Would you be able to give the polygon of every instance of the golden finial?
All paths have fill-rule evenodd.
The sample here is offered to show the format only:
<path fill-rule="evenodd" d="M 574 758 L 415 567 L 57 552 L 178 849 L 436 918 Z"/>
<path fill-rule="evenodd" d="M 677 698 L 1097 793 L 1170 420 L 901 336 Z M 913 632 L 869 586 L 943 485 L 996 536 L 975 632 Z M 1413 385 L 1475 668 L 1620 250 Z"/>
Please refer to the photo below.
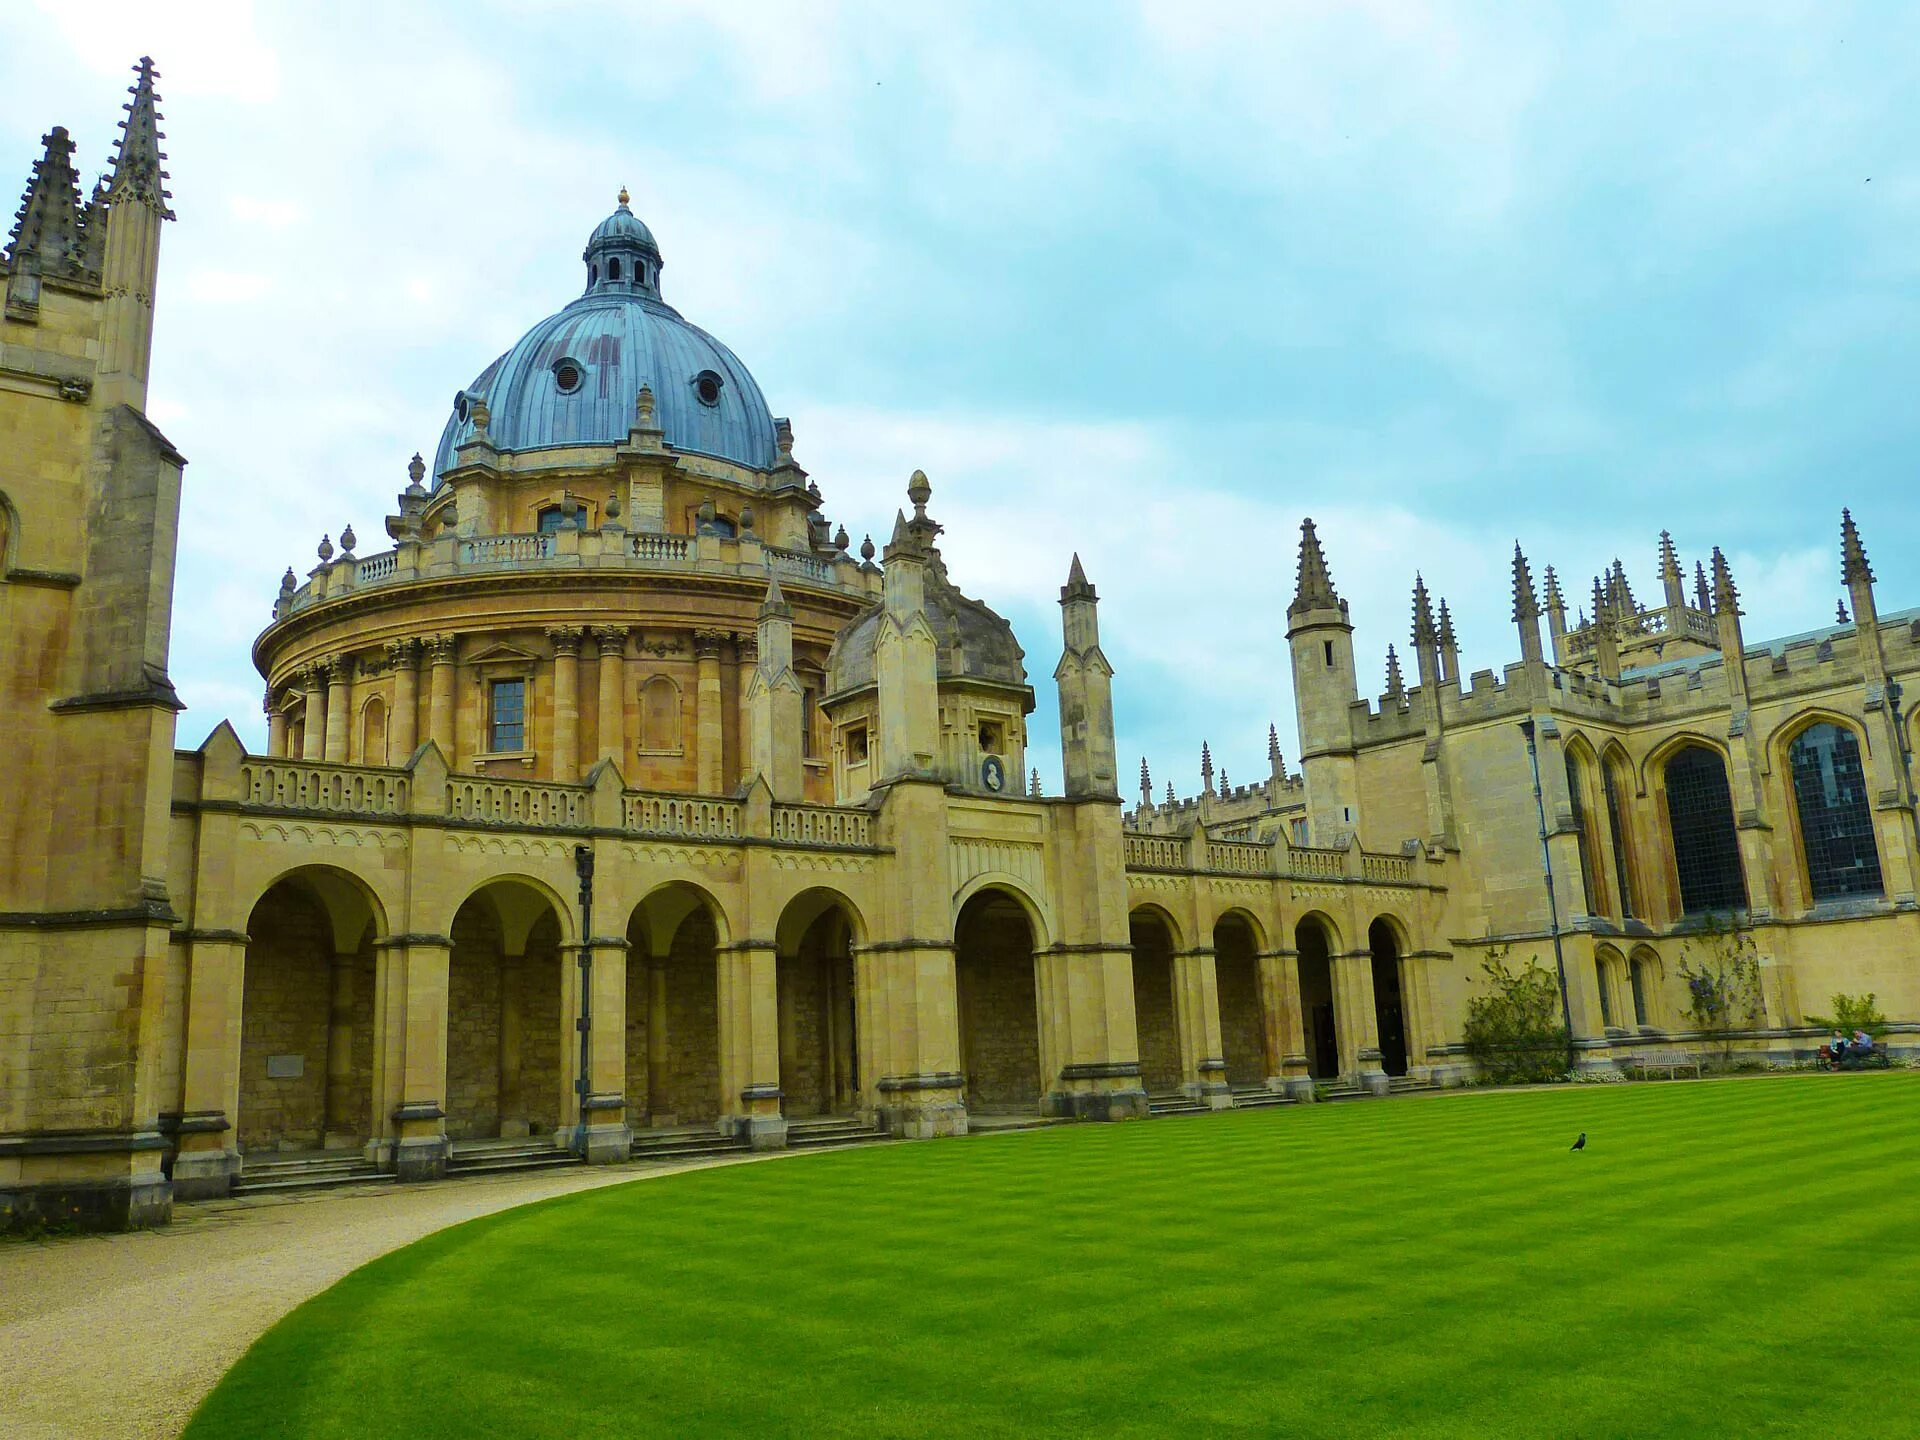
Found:
<path fill-rule="evenodd" d="M 627 207 L 630 201 L 630 196 L 627 188 L 623 185 L 620 190 L 618 196 L 618 204 L 622 207 Z"/>

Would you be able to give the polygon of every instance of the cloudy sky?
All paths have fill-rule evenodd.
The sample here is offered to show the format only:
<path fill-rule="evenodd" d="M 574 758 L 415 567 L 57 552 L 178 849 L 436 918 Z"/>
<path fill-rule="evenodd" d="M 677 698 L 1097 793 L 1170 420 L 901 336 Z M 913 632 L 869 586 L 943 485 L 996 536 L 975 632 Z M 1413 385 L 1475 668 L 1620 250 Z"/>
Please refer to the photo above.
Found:
<path fill-rule="evenodd" d="M 882 537 L 913 468 L 929 473 L 955 579 L 1014 618 L 1040 698 L 1035 759 L 1058 793 L 1050 674 L 1059 649 L 1056 593 L 1076 547 L 1100 592 L 1124 757 L 1191 794 L 1202 737 L 1237 781 L 1263 773 L 1269 720 L 1295 752 L 1284 630 L 1301 516 L 1315 517 L 1355 623 L 1364 689 L 1378 690 L 1386 645 L 1404 645 L 1413 572 L 1453 602 L 1468 670 L 1514 658 L 1507 560 L 1515 538 L 1577 588 L 1617 554 L 1647 599 L 1663 527 L 1691 560 L 1722 544 L 1746 598 L 1750 640 L 1832 620 L 1841 504 L 1862 522 L 1887 612 L 1920 603 L 1914 472 L 1920 457 L 1920 8 L 1905 3 L 1497 4 L 1009 4 L 497 3 L 269 6 L 36 1 L 0 48 L 0 156 L 22 186 L 47 126 L 68 125 L 90 178 L 110 149 L 129 62 L 150 51 L 159 65 L 178 223 L 166 233 L 151 413 L 189 458 L 173 654 L 187 746 L 228 715 L 255 746 L 265 730 L 248 651 L 288 563 L 304 573 L 322 532 L 379 536 L 413 450 L 432 451 L 455 389 L 580 287 L 580 245 L 624 183 L 664 249 L 666 298 L 737 351 L 795 432 L 833 520 Z"/>

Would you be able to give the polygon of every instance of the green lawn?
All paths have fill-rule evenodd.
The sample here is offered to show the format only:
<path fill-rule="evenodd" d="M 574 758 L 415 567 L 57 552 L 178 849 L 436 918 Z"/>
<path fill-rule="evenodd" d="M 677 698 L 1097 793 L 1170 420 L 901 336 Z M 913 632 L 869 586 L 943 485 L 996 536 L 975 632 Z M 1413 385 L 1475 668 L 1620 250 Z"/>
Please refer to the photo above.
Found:
<path fill-rule="evenodd" d="M 1913 1433 L 1920 1393 L 1920 1078 L 1899 1073 L 1558 1089 L 1318 1106 L 886 1147 L 693 1173 L 569 1197 L 456 1227 L 367 1266 L 285 1318 L 220 1383 L 187 1432 L 191 1440 L 264 1436 L 1034 1436 L 1727 1436 Z"/>

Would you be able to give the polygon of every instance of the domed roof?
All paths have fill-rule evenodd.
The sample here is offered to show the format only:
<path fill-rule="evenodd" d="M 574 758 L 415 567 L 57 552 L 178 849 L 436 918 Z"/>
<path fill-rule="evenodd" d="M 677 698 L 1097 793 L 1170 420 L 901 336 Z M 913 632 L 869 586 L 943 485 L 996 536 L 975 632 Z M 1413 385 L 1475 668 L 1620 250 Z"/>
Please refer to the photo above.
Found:
<path fill-rule="evenodd" d="M 936 672 L 938 680 L 967 679 L 1025 688 L 1027 684 L 1023 653 L 1009 622 L 985 604 L 962 594 L 950 581 L 938 550 L 931 551 L 924 583 L 925 610 L 936 640 Z M 836 636 L 827 661 L 827 693 L 840 694 L 875 684 L 875 646 L 885 608 L 878 603 Z"/>
<path fill-rule="evenodd" d="M 660 254 L 649 229 L 628 209 L 624 190 L 619 208 L 593 231 L 583 256 L 588 268 L 587 291 L 560 312 L 538 323 L 458 394 L 434 458 L 434 482 L 454 463 L 456 450 L 473 435 L 473 403 L 483 399 L 489 411 L 488 437 L 503 452 L 622 442 L 634 423 L 636 398 L 643 384 L 653 390 L 656 424 L 671 447 L 762 469 L 776 464 L 774 419 L 752 374 L 724 344 L 688 321 L 659 297 Z"/>

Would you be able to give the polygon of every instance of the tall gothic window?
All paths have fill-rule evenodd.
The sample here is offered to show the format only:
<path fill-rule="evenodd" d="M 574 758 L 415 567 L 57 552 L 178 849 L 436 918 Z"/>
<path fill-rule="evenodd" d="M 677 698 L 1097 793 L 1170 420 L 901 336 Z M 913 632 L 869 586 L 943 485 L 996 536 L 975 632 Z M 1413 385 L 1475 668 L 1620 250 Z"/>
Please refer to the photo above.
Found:
<path fill-rule="evenodd" d="M 1639 1027 L 1649 1025 L 1649 1014 L 1646 991 L 1646 961 L 1637 957 L 1630 962 L 1629 975 L 1635 1022 Z"/>
<path fill-rule="evenodd" d="M 1611 760 L 1602 764 L 1602 784 L 1613 853 L 1616 884 L 1620 899 L 1622 919 L 1633 919 L 1636 913 L 1632 877 L 1631 832 L 1626 823 L 1621 802 L 1621 783 L 1618 777 L 1619 763 Z"/>
<path fill-rule="evenodd" d="M 1575 752 L 1569 748 L 1564 754 L 1571 815 L 1575 828 L 1578 857 L 1581 869 L 1586 913 L 1592 917 L 1604 913 L 1605 907 L 1600 894 L 1582 789 L 1581 765 Z"/>
<path fill-rule="evenodd" d="M 1725 764 L 1716 752 L 1701 746 L 1688 746 L 1675 753 L 1665 767 L 1669 824 L 1684 913 L 1688 915 L 1745 908 L 1747 899 Z"/>
<path fill-rule="evenodd" d="M 1597 987 L 1603 1025 L 1607 1028 L 1613 1028 L 1615 1024 L 1610 987 L 1611 977 L 1609 963 L 1604 957 L 1596 957 L 1595 964 Z"/>
<path fill-rule="evenodd" d="M 1802 844 L 1814 901 L 1861 895 L 1881 895 L 1883 887 L 1858 740 L 1850 729 L 1823 722 L 1804 730 L 1789 746 L 1789 759 Z"/>

